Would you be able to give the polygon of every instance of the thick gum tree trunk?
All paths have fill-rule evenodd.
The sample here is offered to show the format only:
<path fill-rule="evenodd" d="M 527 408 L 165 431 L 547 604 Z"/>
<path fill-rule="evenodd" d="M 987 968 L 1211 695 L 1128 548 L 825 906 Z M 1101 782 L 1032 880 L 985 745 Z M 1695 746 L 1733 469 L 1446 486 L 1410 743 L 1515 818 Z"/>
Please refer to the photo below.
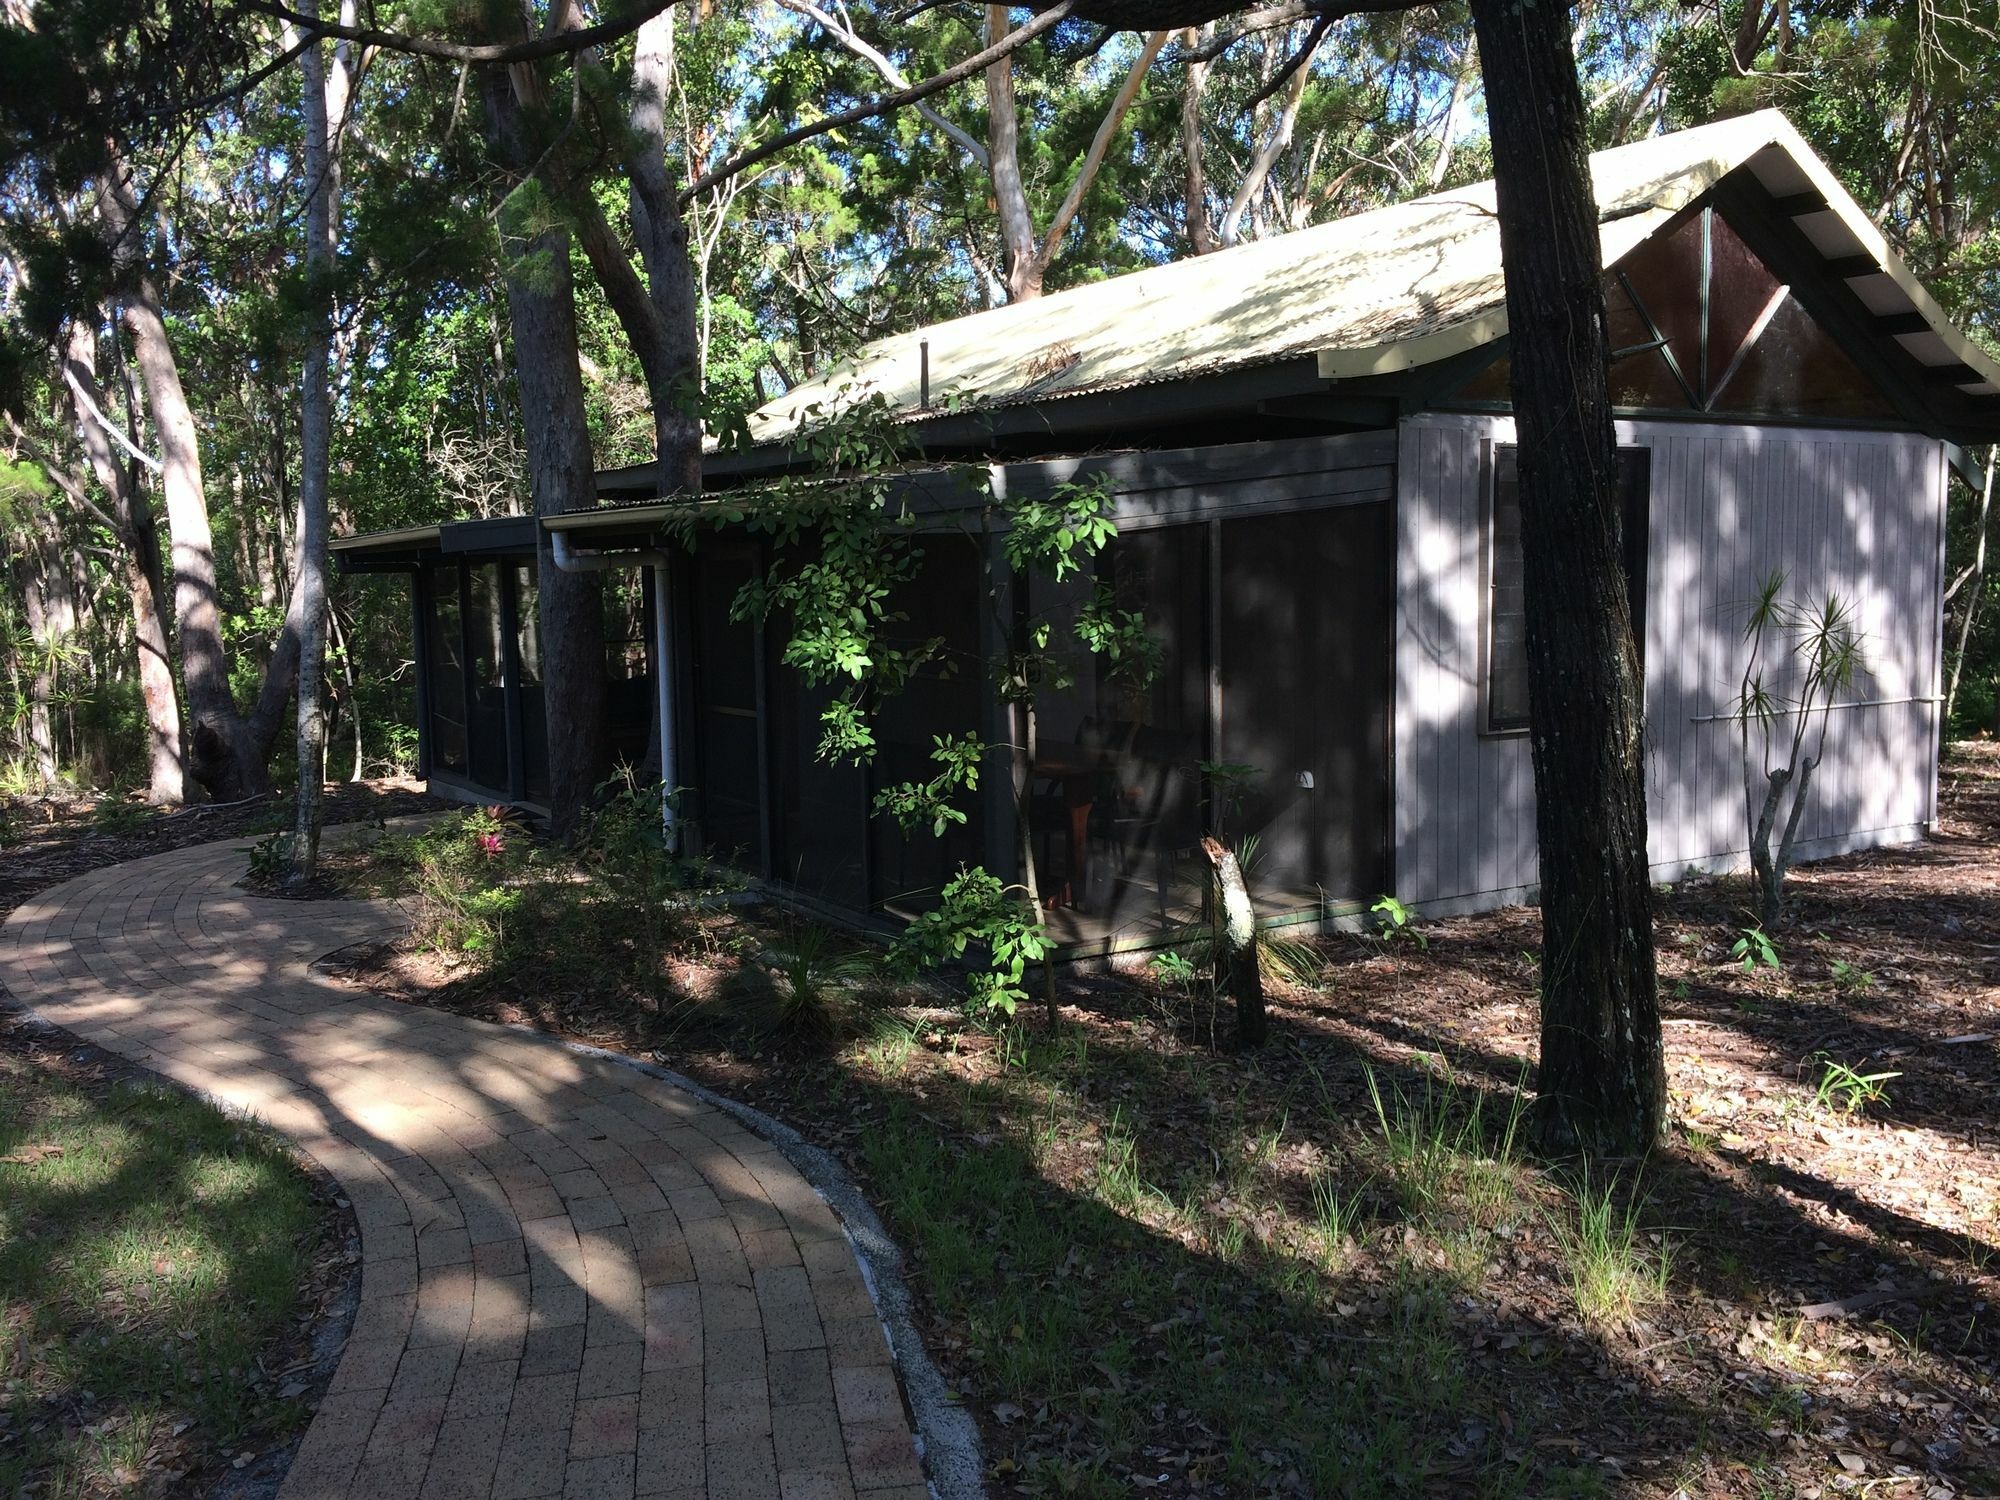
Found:
<path fill-rule="evenodd" d="M 569 232 L 559 226 L 525 236 L 518 218 L 503 205 L 500 222 L 508 302 L 532 498 L 537 515 L 552 515 L 595 503 L 594 473 L 579 360 Z M 573 834 L 608 768 L 602 592 L 597 575 L 558 570 L 546 531 L 539 540 L 538 609 L 548 733 L 551 830 L 559 839 Z M 505 69 L 486 68 L 481 80 L 489 148 L 506 169 L 523 174 L 532 167 L 520 101 Z"/>
<path fill-rule="evenodd" d="M 108 146 L 97 200 L 115 259 L 128 274 L 121 320 L 133 339 L 134 354 L 158 441 L 162 487 L 171 541 L 176 629 L 189 720 L 188 771 L 217 801 L 236 801 L 271 789 L 263 760 L 231 697 L 217 594 L 213 538 L 202 475 L 196 427 L 182 384 L 157 287 L 139 265 L 137 205 L 125 164 Z"/>
<path fill-rule="evenodd" d="M 120 545 L 120 564 L 131 605 L 139 679 L 148 727 L 148 801 L 158 806 L 179 804 L 185 795 L 179 702 L 161 607 L 163 592 L 158 535 L 150 507 L 140 490 L 135 464 L 122 463 L 98 417 L 76 404 L 73 410 L 77 431 L 94 475 L 108 498 Z M 109 411 L 97 381 L 95 331 L 82 319 L 75 319 L 67 330 L 63 349 L 64 371 L 101 415 Z"/>
<path fill-rule="evenodd" d="M 1540 1107 L 1544 1139 L 1553 1147 L 1616 1153 L 1642 1152 L 1660 1136 L 1665 1116 L 1665 1081 L 1654 962 L 1642 748 L 1641 679 L 1621 561 L 1621 517 L 1607 379 L 1607 346 L 1598 219 L 1589 175 L 1584 106 L 1570 40 L 1569 7 L 1508 0 L 1475 0 L 1472 7 L 1490 120 L 1509 316 L 1512 396 L 1518 432 L 1526 626 L 1543 923 Z"/>

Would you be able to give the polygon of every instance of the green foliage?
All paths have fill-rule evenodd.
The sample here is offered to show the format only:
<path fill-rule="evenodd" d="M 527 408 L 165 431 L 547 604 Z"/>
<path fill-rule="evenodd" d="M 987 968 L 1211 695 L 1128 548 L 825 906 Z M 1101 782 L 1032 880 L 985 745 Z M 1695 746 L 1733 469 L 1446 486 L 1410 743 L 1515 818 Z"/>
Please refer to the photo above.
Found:
<path fill-rule="evenodd" d="M 1819 1066 L 1820 1074 L 1815 1093 L 1815 1106 L 1828 1110 L 1838 1109 L 1841 1113 L 1851 1116 L 1887 1099 L 1886 1083 L 1901 1076 L 1899 1071 L 1862 1072 L 1822 1051 L 1814 1054 L 1812 1061 Z"/>
<path fill-rule="evenodd" d="M 1747 649 L 1735 706 L 1744 779 L 1745 812 L 1752 867 L 1760 891 L 1762 924 L 1775 925 L 1782 913 L 1782 890 L 1814 772 L 1825 757 L 1832 709 L 1838 696 L 1852 687 L 1865 664 L 1851 604 L 1830 591 L 1817 602 L 1786 599 L 1787 574 L 1773 570 L 1750 602 L 1743 634 Z M 1767 672 L 1775 673 L 1782 687 L 1767 681 Z"/>
<path fill-rule="evenodd" d="M 1187 955 L 1178 949 L 1168 949 L 1155 954 L 1148 964 L 1151 970 L 1163 981 L 1185 988 L 1193 985 L 1197 972 L 1195 965 Z"/>
<path fill-rule="evenodd" d="M 1003 545 L 1009 566 L 1018 571 L 1038 571 L 1060 583 L 1103 549 L 1117 533 L 1111 514 L 1112 496 L 1102 480 L 1093 483 L 1070 481 L 1058 486 L 1047 499 L 1024 498 L 1011 502 L 1006 509 L 1009 528 Z"/>
<path fill-rule="evenodd" d="M 158 815 L 154 809 L 116 797 L 98 802 L 92 809 L 90 822 L 93 833 L 111 837 L 128 837 L 140 832 L 152 824 Z"/>
<path fill-rule="evenodd" d="M 1384 942 L 1413 944 L 1421 950 L 1428 950 L 1428 940 L 1417 924 L 1416 913 L 1392 894 L 1384 893 L 1369 907 L 1376 920 L 1375 932 Z"/>
<path fill-rule="evenodd" d="M 0 454 L 0 537 L 12 532 L 22 524 L 27 513 L 33 508 L 47 503 L 53 491 L 53 486 L 42 466 L 28 459 L 14 460 Z"/>
<path fill-rule="evenodd" d="M 873 957 L 824 925 L 800 918 L 784 922 L 776 942 L 761 959 L 776 983 L 770 1028 L 784 1036 L 822 1045 L 835 1039 L 847 1024 L 853 986 L 871 980 L 878 969 Z"/>
<path fill-rule="evenodd" d="M 1739 934 L 1730 949 L 1730 957 L 1739 963 L 1745 973 L 1754 973 L 1760 966 L 1772 969 L 1781 968 L 1780 953 L 1770 936 L 1761 926 L 1751 926 L 1739 930 Z"/>
<path fill-rule="evenodd" d="M 1843 960 L 1835 959 L 1830 966 L 1830 974 L 1836 989 L 1845 994 L 1858 994 L 1872 991 L 1878 987 L 1878 980 L 1872 972 Z"/>
<path fill-rule="evenodd" d="M 273 831 L 250 845 L 247 872 L 250 883 L 255 886 L 268 887 L 282 883 L 291 869 L 293 837 L 289 832 Z"/>
<path fill-rule="evenodd" d="M 1045 958 L 1053 946 L 1033 911 L 1023 901 L 1017 888 L 1008 888 L 983 868 L 962 869 L 942 890 L 940 904 L 914 921 L 897 939 L 891 957 L 907 971 L 962 959 L 971 951 L 984 950 L 986 965 L 969 973 L 966 992 L 975 1011 L 1013 1013 L 1028 998 L 1022 983 L 1027 965 Z"/>
<path fill-rule="evenodd" d="M 952 804 L 951 798 L 960 791 L 968 792 L 977 789 L 980 762 L 988 749 L 976 735 L 934 736 L 932 759 L 942 767 L 938 775 L 927 782 L 900 783 L 879 790 L 874 803 L 876 812 L 889 814 L 907 836 L 929 825 L 934 836 L 941 837 L 952 823 L 963 825 L 969 820 L 966 812 Z"/>
<path fill-rule="evenodd" d="M 526 869 L 529 858 L 524 835 L 489 807 L 446 816 L 415 838 L 410 852 L 415 902 L 414 936 L 422 946 L 437 951 L 487 958 L 500 953 L 508 935 L 508 920 L 521 904 L 521 891 L 512 879 Z"/>

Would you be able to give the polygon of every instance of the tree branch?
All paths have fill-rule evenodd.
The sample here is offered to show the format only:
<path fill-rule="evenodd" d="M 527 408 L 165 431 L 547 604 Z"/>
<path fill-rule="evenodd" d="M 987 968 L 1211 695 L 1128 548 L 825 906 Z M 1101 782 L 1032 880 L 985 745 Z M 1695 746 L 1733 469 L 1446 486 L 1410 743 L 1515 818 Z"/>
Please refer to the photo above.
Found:
<path fill-rule="evenodd" d="M 132 457 L 156 474 L 163 472 L 161 462 L 138 447 L 114 424 L 105 415 L 72 369 L 66 363 L 63 370 L 65 381 L 78 404 L 112 439 Z"/>
<path fill-rule="evenodd" d="M 461 63 L 515 64 L 571 54 L 618 39 L 635 31 L 656 15 L 670 8 L 676 0 L 635 0 L 635 9 L 614 19 L 593 26 L 554 32 L 529 41 L 506 44 L 464 44 L 321 20 L 294 9 L 278 0 L 237 0 L 244 8 L 294 24 L 311 37 L 330 37 L 410 55 L 433 57 Z"/>
<path fill-rule="evenodd" d="M 786 131 L 764 143 L 737 153 L 689 184 L 679 195 L 683 205 L 716 185 L 804 140 L 884 115 L 964 81 L 1011 54 L 1068 17 L 1079 0 L 1061 0 L 997 42 L 939 74 L 906 88 Z"/>
<path fill-rule="evenodd" d="M 909 88 L 909 79 L 887 55 L 861 37 L 847 24 L 831 15 L 813 0 L 777 0 L 781 6 L 814 21 L 842 46 L 871 65 L 893 89 Z M 922 115 L 970 155 L 983 169 L 989 165 L 988 151 L 979 141 L 926 103 L 918 102 L 915 106 Z"/>
<path fill-rule="evenodd" d="M 1100 170 L 1111 144 L 1136 98 L 1146 73 L 1168 40 L 1169 32 L 1159 31 L 1151 34 L 1129 69 L 1126 78 L 1101 121 L 1069 190 L 1049 226 L 1040 251 L 1040 259 L 1044 266 L 1052 262 L 1063 238 Z"/>
<path fill-rule="evenodd" d="M 1286 87 L 1287 83 L 1303 70 L 1322 42 L 1333 23 L 1331 18 L 1322 16 L 1314 22 L 1304 42 L 1297 51 L 1250 99 L 1240 113 L 1249 114 Z"/>

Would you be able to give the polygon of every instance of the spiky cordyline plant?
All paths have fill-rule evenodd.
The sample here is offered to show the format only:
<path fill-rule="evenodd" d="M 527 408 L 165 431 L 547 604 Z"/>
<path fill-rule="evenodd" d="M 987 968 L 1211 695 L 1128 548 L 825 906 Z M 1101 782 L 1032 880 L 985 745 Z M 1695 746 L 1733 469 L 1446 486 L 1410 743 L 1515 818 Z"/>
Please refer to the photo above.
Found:
<path fill-rule="evenodd" d="M 1852 605 L 1830 590 L 1820 601 L 1788 602 L 1784 597 L 1787 575 L 1779 569 L 1765 578 L 1751 606 L 1743 635 L 1749 648 L 1736 703 L 1743 766 L 1746 822 L 1753 870 L 1759 889 L 1761 926 L 1769 930 L 1782 919 L 1782 884 L 1791 861 L 1814 771 L 1824 759 L 1830 715 L 1837 693 L 1851 686 L 1864 665 Z M 1804 668 L 1794 697 L 1766 683 L 1765 672 L 1769 655 Z M 1761 799 L 1755 782 L 1758 769 L 1765 779 Z M 1783 761 L 1773 765 L 1774 747 L 1785 750 Z M 1753 756 L 1752 725 L 1756 726 L 1758 755 Z M 1783 819 L 1775 853 L 1771 839 Z"/>

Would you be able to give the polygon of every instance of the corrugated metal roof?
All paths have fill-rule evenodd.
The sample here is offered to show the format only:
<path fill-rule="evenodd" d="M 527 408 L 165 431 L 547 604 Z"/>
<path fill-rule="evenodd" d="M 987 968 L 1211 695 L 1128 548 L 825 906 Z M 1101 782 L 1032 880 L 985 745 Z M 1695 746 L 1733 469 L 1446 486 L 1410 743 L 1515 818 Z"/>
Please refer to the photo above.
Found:
<path fill-rule="evenodd" d="M 1504 287 L 1492 183 L 1439 193 L 1308 229 L 1133 273 L 875 341 L 850 361 L 770 402 L 750 418 L 758 442 L 773 442 L 877 393 L 900 412 L 1017 404 L 1173 380 L 1314 353 L 1325 379 L 1367 376 L 1425 364 L 1505 335 Z M 1649 139 L 1592 156 L 1605 264 L 1612 265 L 1730 172 L 1753 161 L 1769 186 L 1802 176 L 1824 195 L 1849 247 L 1874 256 L 1937 337 L 1936 364 L 1950 356 L 2000 386 L 2000 368 L 1959 335 L 1782 113 L 1766 111 Z M 928 348 L 929 406 L 919 400 L 925 344 Z"/>

